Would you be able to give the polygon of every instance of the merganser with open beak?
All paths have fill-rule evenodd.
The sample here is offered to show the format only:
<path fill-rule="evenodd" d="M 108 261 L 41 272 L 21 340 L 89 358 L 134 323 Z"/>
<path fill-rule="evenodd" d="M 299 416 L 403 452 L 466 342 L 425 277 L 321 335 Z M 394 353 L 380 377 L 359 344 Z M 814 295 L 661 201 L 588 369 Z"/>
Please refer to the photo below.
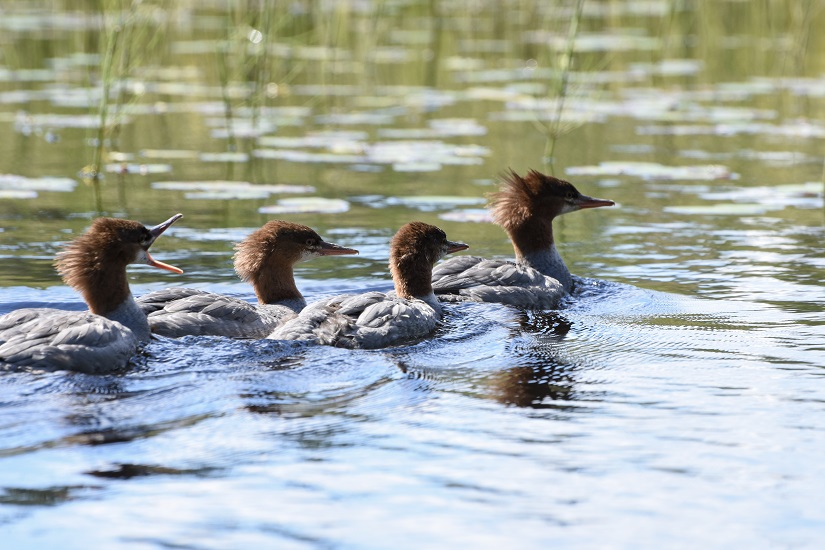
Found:
<path fill-rule="evenodd" d="M 555 308 L 561 297 L 573 289 L 573 278 L 555 246 L 552 223 L 557 216 L 579 210 L 615 205 L 614 201 L 589 197 L 580 193 L 571 183 L 532 170 L 523 178 L 511 170 L 505 177 L 499 192 L 492 194 L 490 208 L 494 222 L 504 228 L 513 244 L 517 261 L 489 260 L 472 256 L 456 257 L 441 264 L 434 270 L 432 280 L 435 293 L 444 301 L 469 301 L 492 302 L 542 309 Z"/>
<path fill-rule="evenodd" d="M 296 263 L 322 256 L 358 254 L 358 251 L 325 241 L 308 226 L 272 219 L 237 245 L 234 263 L 237 274 L 245 281 L 251 282 L 258 299 L 257 306 L 239 298 L 188 288 L 174 288 L 152 292 L 138 299 L 138 304 L 147 316 L 152 332 L 169 337 L 180 337 L 188 335 L 208 335 L 238 338 L 264 338 L 280 324 L 304 308 L 306 303 L 295 283 L 293 269 Z"/>
<path fill-rule="evenodd" d="M 467 249 L 467 244 L 447 240 L 445 233 L 437 227 L 420 222 L 412 222 L 401 227 L 391 241 L 389 266 L 396 290 L 390 293 L 372 292 L 356 295 L 343 295 L 322 300 L 307 307 L 296 317 L 283 324 L 270 335 L 270 339 L 300 340 L 339 347 L 372 349 L 385 347 L 426 336 L 434 330 L 442 314 L 441 306 L 434 294 L 431 282 L 432 269 L 435 263 L 447 254 Z"/>
<path fill-rule="evenodd" d="M 181 269 L 156 260 L 147 251 L 161 234 L 183 215 L 177 214 L 168 220 L 150 229 L 135 221 L 110 218 L 97 218 L 88 231 L 71 242 L 57 256 L 55 266 L 65 283 L 79 292 L 89 306 L 89 312 L 66 311 L 48 308 L 27 308 L 14 311 L 0 317 L 0 366 L 14 368 L 27 367 L 46 370 L 72 370 L 95 374 L 107 373 L 125 367 L 140 345 L 150 340 L 150 329 L 146 318 L 131 295 L 126 272 L 127 264 L 145 264 L 181 274 Z"/>

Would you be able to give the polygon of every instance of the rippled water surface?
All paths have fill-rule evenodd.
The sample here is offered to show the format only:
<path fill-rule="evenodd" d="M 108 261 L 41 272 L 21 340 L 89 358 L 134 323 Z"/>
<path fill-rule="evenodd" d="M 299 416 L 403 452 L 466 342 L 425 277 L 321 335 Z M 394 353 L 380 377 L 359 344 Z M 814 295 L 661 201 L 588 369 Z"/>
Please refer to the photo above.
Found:
<path fill-rule="evenodd" d="M 241 548 L 612 547 L 817 548 L 825 531 L 825 322 L 823 173 L 825 142 L 825 55 L 825 3 L 585 1 L 584 5 L 569 73 L 564 60 L 576 2 L 299 2 L 261 9 L 232 2 L 104 3 L 100 13 L 72 2 L 7 4 L 0 26 L 0 314 L 31 305 L 83 310 L 81 298 L 61 283 L 50 263 L 62 244 L 86 228 L 97 210 L 154 224 L 179 211 L 186 216 L 152 247 L 155 257 L 184 268 L 182 277 L 137 266 L 129 271 L 134 295 L 173 285 L 195 286 L 254 300 L 253 291 L 231 271 L 232 245 L 271 218 L 295 220 L 362 254 L 299 264 L 296 280 L 309 301 L 344 290 L 389 289 L 388 240 L 400 224 L 417 219 L 437 224 L 481 256 L 510 257 L 513 249 L 500 229 L 487 221 L 484 198 L 505 168 L 552 170 L 587 194 L 613 199 L 618 206 L 567 215 L 554 225 L 561 251 L 580 285 L 559 311 L 524 311 L 483 304 L 453 304 L 433 337 L 388 350 L 349 351 L 273 341 L 233 341 L 221 338 L 155 339 L 121 375 L 3 373 L 0 377 L 0 531 L 7 547 Z M 101 134 L 105 140 L 101 196 L 82 181 Z M 99 134 L 102 89 L 109 82 L 107 131 Z M 543 162 L 555 134 L 554 165 Z M 559 82 L 569 82 L 560 105 Z"/>

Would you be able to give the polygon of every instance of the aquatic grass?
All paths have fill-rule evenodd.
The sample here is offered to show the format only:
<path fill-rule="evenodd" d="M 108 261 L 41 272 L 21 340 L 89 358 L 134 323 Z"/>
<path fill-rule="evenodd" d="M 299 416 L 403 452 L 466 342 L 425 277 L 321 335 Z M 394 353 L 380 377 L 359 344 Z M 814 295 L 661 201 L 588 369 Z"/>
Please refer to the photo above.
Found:
<path fill-rule="evenodd" d="M 162 10 L 156 6 L 136 0 L 104 0 L 100 8 L 100 22 L 102 41 L 99 81 L 102 90 L 97 110 L 97 130 L 92 162 L 81 170 L 82 179 L 93 186 L 95 209 L 98 213 L 104 212 L 101 183 L 102 173 L 101 167 L 107 143 L 114 144 L 121 129 L 125 99 L 126 81 L 146 59 L 154 59 L 159 46 L 163 44 Z"/>
<path fill-rule="evenodd" d="M 553 174 L 555 165 L 555 153 L 557 142 L 565 129 L 562 126 L 562 122 L 566 100 L 570 91 L 570 77 L 574 61 L 576 39 L 578 35 L 584 6 L 584 0 L 576 0 L 572 15 L 569 22 L 564 50 L 558 58 L 556 74 L 556 86 L 554 90 L 555 107 L 548 123 L 543 122 L 539 116 L 534 119 L 534 123 L 545 136 L 545 146 L 542 161 L 546 171 Z"/>

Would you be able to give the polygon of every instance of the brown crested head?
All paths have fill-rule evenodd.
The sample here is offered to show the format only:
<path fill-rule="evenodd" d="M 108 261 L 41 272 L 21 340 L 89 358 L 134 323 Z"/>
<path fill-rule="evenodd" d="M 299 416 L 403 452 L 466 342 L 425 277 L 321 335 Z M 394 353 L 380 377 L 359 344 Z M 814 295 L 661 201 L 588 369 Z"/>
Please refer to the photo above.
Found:
<path fill-rule="evenodd" d="M 66 284 L 80 292 L 94 313 L 104 314 L 115 309 L 128 297 L 129 291 L 126 276 L 126 265 L 133 263 L 143 263 L 179 272 L 177 268 L 155 261 L 148 253 L 149 248 L 158 236 L 181 216 L 177 215 L 158 227 L 150 229 L 138 222 L 124 219 L 106 218 L 95 219 L 89 229 L 71 242 L 58 254 L 54 265 Z"/>
<path fill-rule="evenodd" d="M 583 195 L 569 182 L 531 170 L 523 177 L 511 170 L 502 177 L 501 189 L 497 192 L 490 194 L 490 206 L 493 219 L 497 224 L 509 230 L 513 229 L 534 218 L 540 218 L 552 221 L 556 216 L 582 209 L 614 205 L 613 201 L 593 198 Z"/>
<path fill-rule="evenodd" d="M 301 297 L 294 282 L 293 267 L 296 263 L 320 256 L 358 254 L 356 250 L 347 248 L 325 241 L 312 229 L 304 225 L 280 220 L 271 220 L 235 246 L 236 252 L 234 258 L 235 271 L 241 279 L 252 284 L 260 301 L 264 303 L 274 303 L 282 300 Z"/>
<path fill-rule="evenodd" d="M 433 265 L 447 254 L 470 248 L 466 244 L 448 240 L 444 231 L 435 226 L 418 221 L 414 221 L 402 226 L 390 241 L 390 269 L 395 285 L 396 293 L 403 298 L 412 298 L 426 296 L 432 292 L 431 278 Z"/>

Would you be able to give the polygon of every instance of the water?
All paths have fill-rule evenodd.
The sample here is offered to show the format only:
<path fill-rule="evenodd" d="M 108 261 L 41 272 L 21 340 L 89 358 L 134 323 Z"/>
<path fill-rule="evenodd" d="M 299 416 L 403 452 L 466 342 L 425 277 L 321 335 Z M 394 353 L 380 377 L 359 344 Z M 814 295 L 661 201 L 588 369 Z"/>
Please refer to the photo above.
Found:
<path fill-rule="evenodd" d="M 562 254 L 582 280 L 581 291 L 556 312 L 526 312 L 479 304 L 451 305 L 435 337 L 390 350 L 348 351 L 278 342 L 243 342 L 214 338 L 157 339 L 119 376 L 7 373 L 0 377 L 0 527 L 8 547 L 377 548 L 474 547 L 817 547 L 825 529 L 823 451 L 825 447 L 823 220 L 824 57 L 821 2 L 795 8 L 723 2 L 674 3 L 586 2 L 570 96 L 566 98 L 555 170 L 590 195 L 614 199 L 619 206 L 568 215 L 555 223 Z M 398 226 L 415 218 L 438 225 L 477 254 L 507 258 L 512 252 L 500 229 L 483 221 L 482 200 L 503 169 L 541 168 L 546 141 L 540 125 L 555 114 L 554 75 L 571 11 L 548 3 L 477 3 L 472 13 L 448 3 L 306 4 L 252 13 L 217 2 L 156 10 L 144 1 L 140 13 L 164 30 L 159 52 L 148 38 L 155 27 L 134 25 L 124 39 L 142 45 L 121 67 L 130 91 L 121 104 L 129 122 L 107 136 L 111 153 L 101 200 L 106 211 L 154 224 L 181 210 L 186 216 L 154 245 L 155 257 L 184 268 L 182 277 L 138 266 L 131 270 L 134 294 L 178 284 L 254 298 L 231 270 L 232 244 L 276 215 L 310 225 L 332 241 L 361 250 L 361 256 L 315 260 L 297 269 L 298 286 L 310 300 L 343 290 L 388 289 L 387 241 Z M 92 192 L 76 175 L 92 159 L 102 37 L 99 17 L 67 2 L 43 13 L 28 3 L 11 3 L 0 23 L 5 35 L 0 73 L 0 201 L 0 314 L 29 305 L 83 309 L 79 296 L 61 284 L 50 263 L 61 244 L 87 226 L 96 206 Z M 225 87 L 235 121 L 228 132 L 216 51 L 223 44 L 231 85 Z"/>

